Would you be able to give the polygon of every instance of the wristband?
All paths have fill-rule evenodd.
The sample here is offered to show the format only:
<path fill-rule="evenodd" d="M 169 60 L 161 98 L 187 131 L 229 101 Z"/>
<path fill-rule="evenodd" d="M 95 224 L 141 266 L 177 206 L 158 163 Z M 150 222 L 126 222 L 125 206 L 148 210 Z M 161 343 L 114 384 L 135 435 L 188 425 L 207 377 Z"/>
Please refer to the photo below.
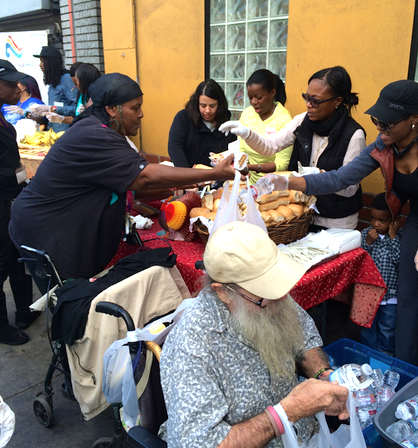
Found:
<path fill-rule="evenodd" d="M 321 378 L 325 375 L 323 375 L 324 372 L 330 370 L 334 370 L 330 367 L 326 368 L 323 368 L 318 371 L 314 377 L 316 379 L 323 379 Z"/>
<path fill-rule="evenodd" d="M 272 405 L 267 408 L 269 410 L 278 428 L 280 435 L 283 435 L 285 431 L 283 424 L 277 412 Z"/>
<path fill-rule="evenodd" d="M 275 435 L 276 439 L 277 438 L 280 436 L 280 432 L 278 427 L 270 410 L 269 409 L 265 409 L 265 411 L 264 411 L 268 417 L 273 428 Z"/>
<path fill-rule="evenodd" d="M 261 167 L 259 163 L 257 166 L 258 167 L 256 172 L 259 173 L 261 172 Z"/>

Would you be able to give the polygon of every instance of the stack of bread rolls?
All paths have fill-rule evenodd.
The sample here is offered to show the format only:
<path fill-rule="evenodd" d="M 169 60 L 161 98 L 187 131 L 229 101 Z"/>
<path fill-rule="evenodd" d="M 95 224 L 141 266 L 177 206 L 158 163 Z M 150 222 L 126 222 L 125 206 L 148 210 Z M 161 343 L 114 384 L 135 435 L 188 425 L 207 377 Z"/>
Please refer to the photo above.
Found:
<path fill-rule="evenodd" d="M 288 221 L 300 216 L 309 210 L 309 206 L 316 202 L 316 198 L 312 196 L 309 197 L 300 191 L 292 190 L 284 190 L 280 191 L 274 191 L 269 194 L 263 195 L 256 199 L 256 205 L 263 219 L 267 226 L 280 224 L 281 222 Z M 246 214 L 246 204 L 242 204 L 240 207 L 242 214 Z"/>
<path fill-rule="evenodd" d="M 285 190 L 281 191 L 274 191 L 269 194 L 263 195 L 256 199 L 255 204 L 261 215 L 266 225 L 276 225 L 282 222 L 291 220 L 305 213 L 309 210 L 309 206 L 316 202 L 316 197 L 312 196 L 309 197 L 300 191 L 292 190 Z M 190 212 L 190 218 L 193 218 L 202 216 L 211 220 L 215 220 L 223 192 L 223 189 L 218 189 L 214 193 L 203 196 L 201 207 L 193 208 Z M 247 205 L 241 203 L 239 207 L 241 215 L 244 216 L 247 212 Z M 244 182 L 242 188 L 246 187 Z"/>

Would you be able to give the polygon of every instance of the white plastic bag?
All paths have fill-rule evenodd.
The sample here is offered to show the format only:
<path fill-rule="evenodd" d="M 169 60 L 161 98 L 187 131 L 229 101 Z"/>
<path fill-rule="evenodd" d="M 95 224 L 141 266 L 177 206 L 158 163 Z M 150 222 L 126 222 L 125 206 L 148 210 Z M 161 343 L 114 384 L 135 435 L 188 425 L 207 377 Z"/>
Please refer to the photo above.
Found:
<path fill-rule="evenodd" d="M 284 426 L 285 432 L 282 436 L 284 448 L 367 448 L 365 442 L 359 422 L 356 416 L 355 405 L 355 401 L 352 392 L 349 390 L 347 405 L 349 413 L 353 418 L 350 419 L 350 425 L 340 425 L 337 431 L 331 434 L 327 425 L 324 412 L 320 412 L 315 415 L 320 425 L 320 429 L 319 433 L 314 435 L 310 440 L 302 445 L 298 445 L 298 439 L 294 430 L 293 425 L 288 419 L 286 414 L 281 405 L 279 403 L 275 408 Z"/>
<path fill-rule="evenodd" d="M 139 415 L 139 411 L 134 380 L 131 357 L 129 353 L 129 348 L 126 344 L 129 342 L 138 341 L 139 339 L 134 332 L 128 332 L 128 336 L 121 340 L 116 341 L 106 350 L 103 360 L 103 382 L 102 391 L 108 403 L 122 403 L 124 410 L 124 418 L 126 423 L 131 427 L 135 425 Z"/>
<path fill-rule="evenodd" d="M 8 405 L 4 401 L 0 395 L 0 448 L 5 447 L 11 438 L 14 432 L 15 426 L 15 415 Z"/>
<path fill-rule="evenodd" d="M 238 206 L 238 197 L 241 175 L 240 171 L 236 171 L 233 187 L 230 194 L 229 191 L 229 180 L 224 189 L 222 197 L 210 235 L 220 227 L 231 222 L 242 221 L 256 225 L 263 229 L 267 234 L 267 229 L 258 209 L 257 209 L 252 195 L 250 191 L 249 180 L 247 176 L 247 214 L 243 217 L 241 217 Z"/>

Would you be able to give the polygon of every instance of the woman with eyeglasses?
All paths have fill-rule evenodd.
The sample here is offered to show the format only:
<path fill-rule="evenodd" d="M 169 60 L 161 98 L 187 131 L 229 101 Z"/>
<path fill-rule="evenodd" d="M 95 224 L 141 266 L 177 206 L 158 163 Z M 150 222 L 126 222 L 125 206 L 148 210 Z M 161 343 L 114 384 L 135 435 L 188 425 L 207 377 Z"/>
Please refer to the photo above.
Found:
<path fill-rule="evenodd" d="M 291 115 L 285 107 L 286 99 L 285 87 L 280 77 L 265 69 L 261 69 L 254 72 L 249 78 L 246 84 L 248 97 L 251 105 L 243 111 L 239 121 L 253 131 L 265 136 L 271 136 L 285 127 L 292 119 Z M 245 141 L 241 139 L 240 146 L 241 151 L 248 154 L 249 158 L 247 167 L 250 171 L 250 183 L 254 184 L 266 173 L 287 170 L 292 152 L 293 146 L 289 147 L 279 153 L 269 156 L 262 155 L 255 151 L 247 145 Z"/>
<path fill-rule="evenodd" d="M 407 200 L 410 200 L 410 211 L 404 229 L 400 255 L 395 346 L 395 357 L 418 366 L 418 264 L 413 263 L 418 260 L 418 83 L 411 80 L 401 80 L 389 84 L 382 89 L 376 104 L 367 111 L 380 134 L 374 143 L 367 146 L 358 157 L 344 167 L 330 172 L 289 179 L 283 176 L 274 176 L 273 180 L 276 189 L 290 188 L 299 190 L 311 195 L 325 195 L 357 183 L 377 169 L 381 169 L 386 185 L 386 201 L 390 208 L 392 217 L 396 217 Z"/>
<path fill-rule="evenodd" d="M 304 167 L 316 167 L 324 171 L 328 171 L 336 169 L 351 162 L 366 147 L 364 130 L 351 116 L 351 108 L 358 104 L 358 96 L 351 91 L 352 86 L 350 77 L 343 67 L 337 66 L 318 71 L 309 78 L 307 92 L 301 95 L 306 103 L 307 111 L 297 116 L 280 131 L 267 137 L 263 137 L 246 127 L 241 123 L 232 121 L 226 123 L 220 127 L 221 131 L 234 133 L 242 138 L 248 146 L 257 152 L 266 156 L 270 156 L 294 145 L 288 169 L 297 172 L 299 163 Z M 362 195 L 361 188 L 358 184 L 349 186 L 333 194 L 325 195 L 318 198 L 317 207 L 320 214 L 313 216 L 312 224 L 310 230 L 320 230 L 324 228 L 340 228 L 355 229 L 358 221 L 358 212 L 362 207 Z"/>

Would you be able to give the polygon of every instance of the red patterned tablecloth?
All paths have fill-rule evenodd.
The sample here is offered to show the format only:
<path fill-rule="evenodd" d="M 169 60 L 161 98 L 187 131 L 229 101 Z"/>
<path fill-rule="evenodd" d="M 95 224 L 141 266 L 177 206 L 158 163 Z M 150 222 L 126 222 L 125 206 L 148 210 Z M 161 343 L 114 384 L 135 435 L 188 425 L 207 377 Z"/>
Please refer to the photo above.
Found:
<path fill-rule="evenodd" d="M 312 307 L 341 294 L 353 285 L 353 293 L 339 296 L 338 300 L 351 304 L 350 311 L 350 319 L 357 324 L 366 327 L 370 327 L 379 305 L 386 291 L 386 286 L 379 272 L 370 256 L 363 249 L 359 248 L 343 254 L 308 271 L 289 294 L 305 309 Z M 203 272 L 195 269 L 195 261 L 202 260 L 205 245 L 196 236 L 193 242 L 169 241 L 174 251 L 177 255 L 177 266 L 192 294 L 196 295 L 202 287 L 202 280 Z M 122 241 L 117 253 L 109 265 L 112 265 L 121 258 L 134 253 L 138 250 L 138 246 L 130 246 Z M 144 242 L 148 239 L 156 237 L 156 233 L 162 230 L 155 218 L 151 229 L 137 231 Z M 144 244 L 151 248 L 162 247 L 166 245 L 163 240 L 153 240 Z"/>

